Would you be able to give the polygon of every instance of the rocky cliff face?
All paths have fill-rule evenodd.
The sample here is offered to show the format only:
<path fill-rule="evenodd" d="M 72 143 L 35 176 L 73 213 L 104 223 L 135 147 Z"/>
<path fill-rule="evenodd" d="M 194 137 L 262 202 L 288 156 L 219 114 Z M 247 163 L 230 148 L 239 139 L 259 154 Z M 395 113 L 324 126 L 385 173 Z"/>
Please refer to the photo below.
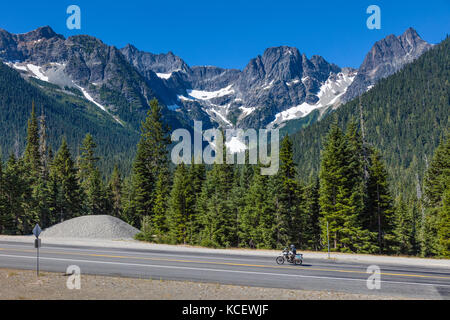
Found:
<path fill-rule="evenodd" d="M 339 67 L 328 62 L 320 56 L 314 56 L 309 59 L 296 48 L 284 46 L 266 49 L 263 55 L 251 60 L 243 71 L 232 69 L 224 69 L 216 67 L 189 67 L 180 59 L 173 59 L 170 53 L 158 60 L 167 62 L 163 66 L 155 62 L 154 55 L 142 52 L 128 46 L 122 50 L 130 63 L 134 65 L 145 78 L 152 83 L 152 88 L 158 85 L 154 75 L 160 78 L 167 90 L 164 91 L 164 99 L 180 113 L 186 112 L 190 113 L 193 108 L 202 114 L 201 118 L 209 118 L 225 127 L 258 128 L 273 125 L 283 125 L 282 117 L 277 118 L 277 114 L 305 103 L 313 105 L 319 103 L 321 88 L 327 80 L 333 81 L 343 72 L 350 77 L 354 75 L 354 70 L 348 69 L 343 70 Z M 146 64 L 141 63 L 143 56 L 149 57 Z M 344 92 L 338 91 L 335 95 L 340 95 Z M 308 114 L 304 112 L 298 116 Z M 317 105 L 322 108 L 327 106 Z"/>
<path fill-rule="evenodd" d="M 144 109 L 148 100 L 157 95 L 147 83 L 146 79 L 134 68 L 130 65 L 122 53 L 115 47 L 106 45 L 100 40 L 90 36 L 82 35 L 70 37 L 66 39 L 61 35 L 56 34 L 50 27 L 43 27 L 25 34 L 19 35 L 10 34 L 4 30 L 0 30 L 0 58 L 10 66 L 16 69 L 26 76 L 30 76 L 65 87 L 80 89 L 87 100 L 94 102 L 105 111 L 113 113 L 119 118 L 127 122 L 132 120 L 129 114 L 131 109 Z M 118 103 L 120 99 L 123 103 Z"/>
<path fill-rule="evenodd" d="M 419 57 L 425 52 L 433 46 L 421 39 L 414 29 L 410 28 L 400 36 L 391 35 L 375 43 L 358 70 L 358 74 L 354 81 L 343 98 L 344 102 L 349 101 L 367 91 L 380 80 L 389 76 L 401 69 L 404 65 L 413 61 Z"/>
<path fill-rule="evenodd" d="M 366 91 L 379 80 L 395 72 L 432 47 L 420 38 L 413 29 L 408 29 L 403 35 L 396 37 L 392 35 L 376 43 L 359 69 L 341 68 L 316 55 L 309 58 L 296 48 L 285 46 L 269 48 L 261 55 L 249 61 L 244 70 L 226 69 L 210 66 L 189 66 L 179 57 L 170 52 L 166 54 L 156 54 L 140 51 L 130 44 L 120 50 L 93 37 L 83 35 L 66 38 L 57 34 L 49 27 L 43 27 L 25 34 L 16 35 L 0 29 L 0 59 L 27 77 L 33 77 L 65 87 L 80 89 L 86 98 L 124 122 L 139 124 L 135 112 L 143 113 L 147 107 L 147 101 L 156 96 L 167 108 L 166 113 L 185 121 L 202 120 L 206 126 L 215 126 L 247 128 L 282 127 L 288 121 L 302 118 L 318 109 L 321 115 L 331 108 L 336 108 L 344 101 L 348 101 Z"/>

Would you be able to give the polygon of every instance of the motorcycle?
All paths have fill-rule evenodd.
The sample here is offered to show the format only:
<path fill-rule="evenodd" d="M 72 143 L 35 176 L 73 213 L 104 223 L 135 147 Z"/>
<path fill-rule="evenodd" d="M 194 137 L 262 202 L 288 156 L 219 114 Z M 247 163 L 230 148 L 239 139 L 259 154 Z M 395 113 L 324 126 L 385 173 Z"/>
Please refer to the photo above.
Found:
<path fill-rule="evenodd" d="M 301 265 L 303 262 L 303 255 L 301 254 L 296 254 L 295 257 L 292 257 L 289 250 L 286 248 L 285 248 L 280 256 L 279 255 L 276 259 L 277 264 L 282 265 L 286 261 L 289 263 L 296 265 Z"/>

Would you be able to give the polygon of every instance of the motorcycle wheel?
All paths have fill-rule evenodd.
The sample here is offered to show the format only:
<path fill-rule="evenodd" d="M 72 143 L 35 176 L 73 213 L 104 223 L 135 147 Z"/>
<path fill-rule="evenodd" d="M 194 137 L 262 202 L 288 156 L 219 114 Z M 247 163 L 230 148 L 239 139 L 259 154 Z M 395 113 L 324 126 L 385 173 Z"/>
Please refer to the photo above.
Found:
<path fill-rule="evenodd" d="M 295 260 L 295 265 L 302 265 L 302 262 L 304 261 L 300 260 Z"/>
<path fill-rule="evenodd" d="M 280 264 L 284 264 L 284 257 L 280 256 L 276 258 L 276 260 L 277 264 L 282 265 Z"/>

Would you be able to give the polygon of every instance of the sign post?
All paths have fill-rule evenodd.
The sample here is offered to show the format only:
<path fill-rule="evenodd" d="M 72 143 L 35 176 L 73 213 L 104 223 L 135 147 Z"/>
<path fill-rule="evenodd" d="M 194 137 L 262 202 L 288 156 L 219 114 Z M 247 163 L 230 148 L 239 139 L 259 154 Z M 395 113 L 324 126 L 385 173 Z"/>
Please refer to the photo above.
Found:
<path fill-rule="evenodd" d="M 39 239 L 39 236 L 42 230 L 38 224 L 36 224 L 33 230 L 33 234 L 34 234 L 36 238 L 34 244 L 35 242 L 35 247 L 37 250 L 37 275 L 39 278 L 39 249 L 41 245 L 41 239 Z"/>

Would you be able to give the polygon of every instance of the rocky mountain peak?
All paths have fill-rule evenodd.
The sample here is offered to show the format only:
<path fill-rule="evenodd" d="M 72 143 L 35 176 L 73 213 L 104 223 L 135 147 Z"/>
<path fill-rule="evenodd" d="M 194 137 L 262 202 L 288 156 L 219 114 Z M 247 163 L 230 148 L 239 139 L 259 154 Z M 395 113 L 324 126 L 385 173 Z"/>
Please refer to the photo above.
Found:
<path fill-rule="evenodd" d="M 377 82 L 381 79 L 389 76 L 402 68 L 406 64 L 412 62 L 433 46 L 423 40 L 413 28 L 408 28 L 402 35 L 398 36 L 392 34 L 375 43 L 365 58 L 359 69 L 357 76 L 345 95 L 342 101 L 349 101 L 363 93 L 372 87 Z"/>
<path fill-rule="evenodd" d="M 155 73 L 163 73 L 165 74 L 181 70 L 185 71 L 189 70 L 189 66 L 179 57 L 170 51 L 166 55 L 165 53 L 157 54 L 141 51 L 132 45 L 128 44 L 128 45 L 120 50 L 129 62 L 133 64 L 136 68 L 142 72 L 146 72 L 151 71 Z"/>
<path fill-rule="evenodd" d="M 141 51 L 130 43 L 120 50 L 104 43 L 99 39 L 86 35 L 71 36 L 67 39 L 57 34 L 49 27 L 43 27 L 25 34 L 16 35 L 0 29 L 0 58 L 25 75 L 65 87 L 74 86 L 81 90 L 85 98 L 105 110 L 114 110 L 121 119 L 132 119 L 130 100 L 136 108 L 145 107 L 145 103 L 152 97 L 157 97 L 170 111 L 186 121 L 197 120 L 219 124 L 227 127 L 258 128 L 269 126 L 281 126 L 288 121 L 304 118 L 317 110 L 321 117 L 330 108 L 335 109 L 342 103 L 365 92 L 380 79 L 397 71 L 405 64 L 417 58 L 431 46 L 420 38 L 412 27 L 399 36 L 390 35 L 374 44 L 358 71 L 348 68 L 342 68 L 329 62 L 322 56 L 314 55 L 309 58 L 295 47 L 283 46 L 267 48 L 263 53 L 250 60 L 244 70 L 226 69 L 213 66 L 190 66 L 172 52 L 157 54 Z"/>
<path fill-rule="evenodd" d="M 21 34 L 17 35 L 18 41 L 22 42 L 37 41 L 43 39 L 50 39 L 56 37 L 63 39 L 65 38 L 61 35 L 57 34 L 50 26 L 45 26 L 37 29 L 24 34 Z"/>

